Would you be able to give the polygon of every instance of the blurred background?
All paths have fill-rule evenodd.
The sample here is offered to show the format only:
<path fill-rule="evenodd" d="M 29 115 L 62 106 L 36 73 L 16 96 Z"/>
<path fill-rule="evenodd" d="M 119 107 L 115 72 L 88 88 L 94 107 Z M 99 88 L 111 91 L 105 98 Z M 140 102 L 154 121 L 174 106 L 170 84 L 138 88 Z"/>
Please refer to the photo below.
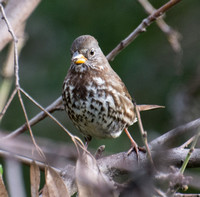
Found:
<path fill-rule="evenodd" d="M 200 50 L 199 1 L 194 0 L 192 1 L 183 1 L 174 7 L 166 14 L 164 19 L 169 25 L 180 33 L 182 51 L 178 53 L 174 52 L 165 35 L 154 22 L 147 28 L 147 32 L 143 33 L 111 62 L 111 66 L 119 75 L 126 85 L 130 93 L 136 100 L 138 104 L 155 104 L 167 106 L 166 108 L 141 113 L 144 128 L 148 133 L 149 140 L 153 139 L 158 136 L 179 125 L 186 123 L 199 117 L 200 111 L 200 59 L 199 52 Z M 70 55 L 69 50 L 74 39 L 78 36 L 85 34 L 93 35 L 98 41 L 105 55 L 107 55 L 115 46 L 135 29 L 147 15 L 141 5 L 136 1 L 127 0 L 126 2 L 120 0 L 116 1 L 110 0 L 95 1 L 90 0 L 82 1 L 42 1 L 28 20 L 26 27 L 27 41 L 20 55 L 20 82 L 22 87 L 35 99 L 44 107 L 52 103 L 55 99 L 61 95 L 62 89 L 62 84 L 65 76 L 70 65 Z M 69 137 L 51 120 L 48 118 L 33 127 L 34 135 L 40 136 L 66 142 L 70 141 Z M 8 131 L 12 131 L 24 123 L 24 117 L 18 99 L 15 99 L 5 116 L 2 122 L 2 128 Z M 106 144 L 106 150 L 110 152 L 117 152 L 127 150 L 130 146 L 129 141 L 124 133 L 122 136 L 114 140 L 102 140 L 94 139 L 89 146 L 95 148 L 102 144 Z M 68 118 L 65 112 L 56 112 L 54 115 L 73 133 L 81 136 Z M 33 117 L 40 110 L 24 97 L 29 118 Z M 141 138 L 139 133 L 137 123 L 128 129 L 132 135 L 141 146 Z M 160 2 L 154 0 L 150 2 L 157 8 L 164 4 L 164 1 Z M 0 60 L 1 64 L 5 59 L 6 49 L 1 53 Z"/>
<path fill-rule="evenodd" d="M 192 120 L 199 118 L 200 114 L 200 30 L 199 20 L 200 14 L 199 10 L 200 1 L 194 0 L 192 1 L 183 1 L 168 11 L 164 18 L 167 24 L 179 32 L 181 37 L 180 41 L 182 50 L 178 53 L 173 50 L 164 33 L 154 23 L 132 43 L 124 50 L 110 63 L 112 67 L 119 75 L 126 85 L 130 93 L 136 100 L 137 104 L 153 104 L 164 105 L 166 109 L 159 109 L 141 113 L 144 128 L 148 133 L 149 141 L 166 132 L 178 126 L 186 123 Z M 81 1 L 67 0 L 69 1 L 42 1 L 27 21 L 26 30 L 27 41 L 20 55 L 20 84 L 32 97 L 44 107 L 50 104 L 62 94 L 62 84 L 65 76 L 70 65 L 70 48 L 73 41 L 76 37 L 85 34 L 89 34 L 93 36 L 97 39 L 102 50 L 106 56 L 121 40 L 126 37 L 140 24 L 142 20 L 148 16 L 141 5 L 137 1 L 129 0 L 125 1 L 121 0 L 107 0 L 95 1 L 91 0 Z M 64 143 L 71 143 L 70 139 L 65 132 L 60 129 L 53 121 L 48 118 L 33 127 L 34 135 Z M 13 131 L 25 122 L 23 113 L 17 97 L 16 97 L 9 108 L 1 123 L 1 128 L 7 131 Z M 113 140 L 109 139 L 105 140 L 93 139 L 89 146 L 95 149 L 102 144 L 106 144 L 106 153 L 116 153 L 120 151 L 127 151 L 130 147 L 130 143 L 124 132 L 119 138 Z M 56 112 L 54 114 L 72 133 L 82 137 L 68 118 L 66 112 Z M 37 114 L 40 110 L 27 99 L 23 96 L 29 118 Z M 142 146 L 141 138 L 137 124 L 134 125 L 128 129 L 136 141 Z M 162 1 L 152 0 L 151 3 L 157 8 L 168 1 Z M 0 55 L 0 66 L 4 62 L 7 48 Z"/>

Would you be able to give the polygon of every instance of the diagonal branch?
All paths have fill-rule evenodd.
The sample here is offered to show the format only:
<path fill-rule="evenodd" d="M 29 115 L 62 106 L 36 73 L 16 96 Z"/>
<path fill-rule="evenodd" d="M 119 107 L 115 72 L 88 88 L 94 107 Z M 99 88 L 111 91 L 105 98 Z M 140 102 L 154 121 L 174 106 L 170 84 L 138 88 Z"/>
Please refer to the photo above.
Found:
<path fill-rule="evenodd" d="M 58 108 L 61 104 L 62 103 L 62 99 L 61 96 L 58 98 L 44 110 L 48 111 L 47 112 L 51 113 L 57 110 L 58 110 Z M 29 121 L 30 126 L 32 126 L 36 124 L 40 121 L 47 117 L 48 116 L 46 112 L 45 114 L 45 111 L 42 111 L 35 116 Z M 6 138 L 13 138 L 19 135 L 25 131 L 27 130 L 27 125 L 26 123 L 24 124 L 20 127 L 5 137 Z"/>
<path fill-rule="evenodd" d="M 180 53 L 181 52 L 181 48 L 180 41 L 179 43 L 181 37 L 180 33 L 175 30 L 171 27 L 164 21 L 163 17 L 161 17 L 157 19 L 156 22 L 159 28 L 165 33 L 170 44 L 172 48 L 176 53 Z M 148 0 L 138 0 L 138 1 L 143 7 L 148 14 L 153 14 L 156 10 L 150 3 Z"/>
<path fill-rule="evenodd" d="M 158 18 L 166 12 L 175 5 L 181 1 L 182 0 L 170 0 L 164 5 L 158 9 L 153 13 L 150 15 L 145 19 L 142 22 L 132 33 L 118 44 L 110 53 L 106 56 L 109 61 L 115 60 L 113 59 L 125 48 L 134 40 L 136 39 L 138 35 L 139 35 L 143 32 L 145 32 L 147 27 Z"/>

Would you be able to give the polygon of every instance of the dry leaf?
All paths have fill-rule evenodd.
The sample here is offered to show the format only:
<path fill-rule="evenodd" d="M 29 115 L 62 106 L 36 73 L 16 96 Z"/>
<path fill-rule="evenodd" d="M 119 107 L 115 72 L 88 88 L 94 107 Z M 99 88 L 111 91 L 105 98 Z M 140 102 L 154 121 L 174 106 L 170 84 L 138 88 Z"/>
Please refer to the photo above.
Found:
<path fill-rule="evenodd" d="M 108 179 L 108 177 L 100 171 L 95 158 L 91 155 L 85 152 L 78 160 L 76 166 L 76 180 L 78 189 L 79 197 L 87 197 L 85 196 L 94 197 L 100 197 L 104 196 L 109 197 L 114 197 L 118 196 L 116 189 L 112 181 Z"/>
<path fill-rule="evenodd" d="M 37 197 L 39 196 L 39 192 L 37 191 L 39 191 L 40 181 L 40 171 L 38 165 L 34 162 L 36 161 L 33 161 L 30 167 L 30 175 L 31 191 L 31 196 L 33 197 Z"/>
<path fill-rule="evenodd" d="M 2 175 L 0 175 L 0 197 L 8 197 L 8 193 L 7 193 L 2 177 Z"/>
<path fill-rule="evenodd" d="M 45 185 L 42 190 L 42 197 L 49 197 L 48 189 L 46 185 Z"/>
<path fill-rule="evenodd" d="M 45 171 L 45 174 L 46 184 L 44 188 L 45 192 L 44 190 L 46 196 L 44 197 L 69 197 L 68 191 L 63 181 L 63 180 L 57 172 L 53 169 L 49 167 L 47 167 Z"/>

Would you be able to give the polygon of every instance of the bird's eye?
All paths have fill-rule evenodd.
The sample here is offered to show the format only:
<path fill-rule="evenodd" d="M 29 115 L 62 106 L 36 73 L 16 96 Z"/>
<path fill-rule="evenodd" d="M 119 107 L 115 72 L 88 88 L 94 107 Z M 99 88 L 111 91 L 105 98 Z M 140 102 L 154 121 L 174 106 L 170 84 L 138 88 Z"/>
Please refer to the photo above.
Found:
<path fill-rule="evenodd" d="M 90 51 L 90 55 L 93 56 L 95 53 L 94 49 L 92 48 Z"/>

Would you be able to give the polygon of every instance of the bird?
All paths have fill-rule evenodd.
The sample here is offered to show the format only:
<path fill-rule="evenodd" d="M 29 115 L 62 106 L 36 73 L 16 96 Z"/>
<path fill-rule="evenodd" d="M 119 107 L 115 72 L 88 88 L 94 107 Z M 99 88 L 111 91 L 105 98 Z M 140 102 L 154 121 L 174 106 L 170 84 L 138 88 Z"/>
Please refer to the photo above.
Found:
<path fill-rule="evenodd" d="M 73 123 L 83 135 L 87 146 L 93 137 L 98 138 L 118 138 L 124 130 L 130 139 L 132 146 L 136 150 L 138 148 L 137 144 L 128 132 L 128 127 L 134 124 L 137 120 L 135 109 L 134 100 L 130 95 L 125 85 L 117 73 L 113 70 L 101 49 L 99 46 L 98 42 L 92 35 L 83 35 L 76 38 L 71 45 L 71 64 L 67 74 L 64 80 L 62 96 L 64 108 Z M 155 106 L 151 108 L 156 108 Z"/>

